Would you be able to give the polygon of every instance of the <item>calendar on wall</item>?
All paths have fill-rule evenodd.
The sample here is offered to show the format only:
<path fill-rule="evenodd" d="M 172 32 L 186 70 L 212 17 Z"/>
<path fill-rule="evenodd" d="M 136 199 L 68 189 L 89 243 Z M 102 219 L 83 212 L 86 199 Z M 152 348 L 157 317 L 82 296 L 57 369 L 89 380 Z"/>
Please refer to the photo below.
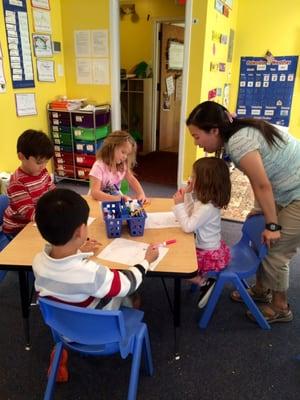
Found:
<path fill-rule="evenodd" d="M 295 80 L 298 60 L 298 56 L 283 56 L 279 57 L 274 57 L 270 60 L 260 57 L 241 57 L 239 88 L 236 112 L 239 117 L 252 117 L 264 119 L 274 124 L 285 126 L 289 125 L 291 107 Z"/>
<path fill-rule="evenodd" d="M 12 82 L 13 88 L 31 88 L 35 86 L 33 72 L 31 48 L 29 36 L 29 31 L 28 18 L 26 4 L 26 0 L 3 0 L 3 8 L 6 31 L 10 65 Z"/>

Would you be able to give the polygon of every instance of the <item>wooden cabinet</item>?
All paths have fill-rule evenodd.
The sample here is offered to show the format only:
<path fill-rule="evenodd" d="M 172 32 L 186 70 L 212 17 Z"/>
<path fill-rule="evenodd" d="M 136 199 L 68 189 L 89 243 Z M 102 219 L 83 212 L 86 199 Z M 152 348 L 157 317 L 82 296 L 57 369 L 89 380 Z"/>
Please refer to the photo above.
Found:
<path fill-rule="evenodd" d="M 152 78 L 138 79 L 121 79 L 121 122 L 122 130 L 128 130 L 138 143 L 138 148 L 139 152 L 145 154 L 152 151 Z"/>
<path fill-rule="evenodd" d="M 80 180 L 89 180 L 89 172 L 95 160 L 96 151 L 101 147 L 104 139 L 110 131 L 110 105 L 105 106 L 97 107 L 90 111 L 81 109 L 69 111 L 67 110 L 55 109 L 48 107 L 48 114 L 49 130 L 54 144 L 55 154 L 53 159 L 54 163 L 54 176 L 55 180 L 62 178 Z"/>

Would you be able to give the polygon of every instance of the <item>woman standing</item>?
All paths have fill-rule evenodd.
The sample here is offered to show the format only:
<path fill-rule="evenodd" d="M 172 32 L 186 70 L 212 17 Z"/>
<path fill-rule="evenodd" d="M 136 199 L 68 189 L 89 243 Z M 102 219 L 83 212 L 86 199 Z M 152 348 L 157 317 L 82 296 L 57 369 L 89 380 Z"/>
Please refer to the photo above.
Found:
<path fill-rule="evenodd" d="M 187 125 L 196 145 L 202 148 L 209 153 L 217 151 L 224 147 L 225 151 L 237 167 L 248 176 L 255 196 L 255 206 L 251 213 L 263 213 L 266 221 L 265 229 L 262 234 L 262 239 L 269 247 L 269 251 L 257 273 L 255 285 L 249 289 L 249 293 L 255 301 L 266 303 L 259 308 L 269 323 L 282 322 L 288 322 L 293 319 L 293 315 L 288 304 L 287 291 L 289 284 L 289 263 L 300 245 L 300 143 L 289 134 L 260 119 L 233 118 L 226 108 L 214 102 L 207 101 L 200 104 L 192 111 L 187 120 Z M 234 301 L 242 301 L 238 292 L 234 291 L 231 296 Z M 248 312 L 249 318 L 253 316 Z"/>

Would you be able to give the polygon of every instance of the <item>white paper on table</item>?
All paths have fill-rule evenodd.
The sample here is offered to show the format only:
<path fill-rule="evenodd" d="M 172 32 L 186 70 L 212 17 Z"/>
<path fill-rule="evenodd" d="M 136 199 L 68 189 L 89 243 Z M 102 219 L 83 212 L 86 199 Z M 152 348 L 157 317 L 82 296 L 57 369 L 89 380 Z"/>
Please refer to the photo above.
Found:
<path fill-rule="evenodd" d="M 106 260 L 120 263 L 128 265 L 132 265 L 141 263 L 144 259 L 145 255 L 148 245 L 147 243 L 139 242 L 134 241 L 120 238 L 115 239 L 98 254 L 97 257 Z M 151 262 L 150 270 L 154 269 L 167 253 L 169 249 L 164 247 L 159 247 L 159 257 L 152 264 Z"/>
<path fill-rule="evenodd" d="M 177 221 L 173 212 L 160 212 L 148 213 L 147 211 L 147 216 L 145 224 L 145 229 L 159 229 L 163 228 L 180 227 L 180 225 L 178 221 Z"/>

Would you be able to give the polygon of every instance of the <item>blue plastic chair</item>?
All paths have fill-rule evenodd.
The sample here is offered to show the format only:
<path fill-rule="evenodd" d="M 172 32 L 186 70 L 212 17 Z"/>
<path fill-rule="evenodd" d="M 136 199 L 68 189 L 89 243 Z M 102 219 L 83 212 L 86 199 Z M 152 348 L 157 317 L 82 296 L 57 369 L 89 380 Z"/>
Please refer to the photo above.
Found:
<path fill-rule="evenodd" d="M 4 212 L 7 207 L 9 203 L 9 199 L 7 195 L 3 194 L 1 194 L 0 197 L 0 251 L 4 249 L 4 248 L 9 242 L 8 238 L 7 237 L 2 231 L 3 218 Z M 7 272 L 8 271 L 0 270 L 0 282 L 3 280 Z"/>
<path fill-rule="evenodd" d="M 141 359 L 143 353 L 146 366 L 146 370 L 149 375 L 153 375 L 153 364 L 147 325 L 142 322 L 144 314 L 142 311 L 125 307 L 114 311 L 108 311 L 89 309 L 68 305 L 43 298 L 39 298 L 39 304 L 45 323 L 51 328 L 54 340 L 56 343 L 54 356 L 46 390 L 44 400 L 51 400 L 53 395 L 56 381 L 56 376 L 63 348 L 72 350 L 86 354 L 101 356 L 119 353 L 124 360 L 129 354 L 133 355 L 128 394 L 127 400 L 132 400 L 136 399 Z"/>
<path fill-rule="evenodd" d="M 270 329 L 270 326 L 253 300 L 247 291 L 248 285 L 245 279 L 254 275 L 263 259 L 267 253 L 267 246 L 261 242 L 261 236 L 262 232 L 265 228 L 265 221 L 263 215 L 256 215 L 246 219 L 242 229 L 242 237 L 238 243 L 231 248 L 231 259 L 229 265 L 223 270 L 219 272 L 210 272 L 208 276 L 217 279 L 216 283 L 201 317 L 199 323 L 199 328 L 206 328 L 213 313 L 216 305 L 222 292 L 224 285 L 228 283 L 232 283 L 238 291 L 241 297 L 256 320 L 259 325 L 262 329 Z"/>

